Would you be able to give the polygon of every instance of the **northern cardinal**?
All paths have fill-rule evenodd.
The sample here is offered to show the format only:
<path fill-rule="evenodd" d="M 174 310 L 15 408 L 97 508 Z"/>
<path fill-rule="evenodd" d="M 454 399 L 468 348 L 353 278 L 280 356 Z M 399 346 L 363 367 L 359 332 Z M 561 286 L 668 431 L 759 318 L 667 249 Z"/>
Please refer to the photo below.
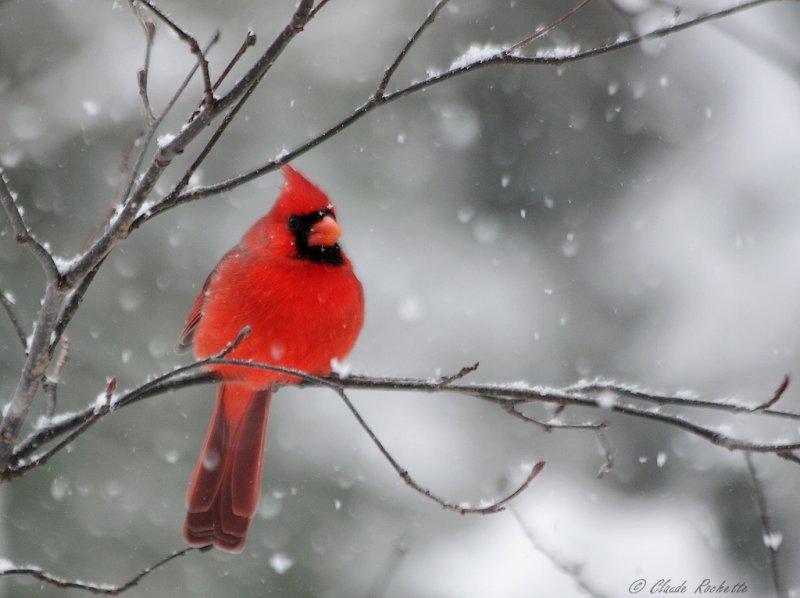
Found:
<path fill-rule="evenodd" d="M 364 315 L 363 290 L 338 242 L 341 232 L 336 220 L 335 208 L 326 195 L 289 165 L 284 166 L 285 187 L 270 212 L 256 222 L 211 272 L 188 314 L 176 349 L 181 352 L 193 347 L 198 359 L 222 352 L 247 326 L 252 331 L 225 357 L 282 366 L 314 374 L 330 373 L 333 359 L 341 360 L 351 351 L 362 326 Z M 221 380 L 210 426 L 188 489 L 184 537 L 188 544 L 199 547 L 213 545 L 228 552 L 240 552 L 244 547 L 248 527 L 259 503 L 261 473 L 269 405 L 275 385 L 298 380 L 286 374 L 247 367 L 216 364 L 207 367 Z"/>

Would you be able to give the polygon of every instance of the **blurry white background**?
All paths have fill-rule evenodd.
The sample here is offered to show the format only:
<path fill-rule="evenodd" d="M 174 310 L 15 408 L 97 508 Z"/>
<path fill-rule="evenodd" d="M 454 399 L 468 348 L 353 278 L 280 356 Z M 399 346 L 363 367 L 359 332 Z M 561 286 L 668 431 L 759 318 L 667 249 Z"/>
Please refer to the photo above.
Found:
<path fill-rule="evenodd" d="M 481 361 L 471 380 L 561 385 L 597 375 L 672 392 L 689 388 L 704 396 L 766 401 L 785 374 L 795 375 L 800 332 L 800 226 L 800 6 L 782 1 L 626 50 L 560 67 L 493 67 L 465 75 L 383 107 L 294 163 L 336 201 L 346 248 L 366 289 L 368 320 L 348 366 L 356 373 L 432 377 Z M 636 579 L 686 581 L 690 592 L 704 579 L 747 583 L 749 596 L 773 595 L 760 523 L 743 458 L 666 427 L 603 414 L 616 466 L 598 481 L 603 456 L 593 434 L 579 431 L 543 432 L 473 399 L 459 396 L 353 392 L 354 401 L 394 456 L 422 483 L 456 503 L 496 497 L 523 478 L 530 463 L 544 458 L 548 467 L 507 512 L 481 518 L 447 512 L 405 487 L 333 393 L 286 389 L 274 401 L 265 466 L 263 503 L 242 556 L 193 553 L 145 579 L 129 596 L 364 596 L 399 546 L 405 551 L 384 595 L 485 597 L 580 596 L 587 593 L 552 560 L 580 567 L 580 578 L 598 594 L 623 597 Z M 124 2 L 0 0 L 0 160 L 35 232 L 61 256 L 71 257 L 110 205 L 122 156 L 144 124 L 135 80 L 145 52 L 141 28 Z M 46 467 L 0 488 L 2 556 L 72 578 L 120 583 L 181 544 L 184 493 L 211 411 L 214 389 L 208 386 L 145 401 L 104 420 Z M 114 375 L 123 389 L 187 360 L 171 352 L 186 311 L 214 263 L 272 203 L 282 182 L 274 173 L 228 193 L 174 210 L 146 225 L 110 256 L 69 331 L 72 349 L 59 397 L 61 409 L 77 409 L 92 401 Z M 333 0 L 292 44 L 202 168 L 198 182 L 213 183 L 264 162 L 341 119 L 370 95 L 386 67 L 433 5 L 430 0 Z M 566 11 L 565 1 L 453 0 L 398 70 L 395 86 L 423 78 L 428 69 L 442 70 L 473 44 L 512 42 Z M 291 15 L 291 2 L 159 2 L 203 43 L 218 27 L 223 37 L 209 56 L 218 74 L 251 27 L 260 39 L 243 64 L 266 47 Z M 641 3 L 598 1 L 530 49 L 599 44 L 669 23 L 677 5 L 685 18 L 718 2 Z M 799 467 L 756 456 L 775 527 L 782 532 L 780 559 L 787 588 L 797 588 Z M 13 294 L 27 323 L 37 313 L 43 280 L 33 261 L 15 244 L 3 219 L 0 240 L 0 286 Z M 150 82 L 154 105 L 161 106 L 194 62 L 186 47 L 159 25 Z M 0 317 L 0 395 L 10 397 L 22 364 L 10 324 Z M 764 422 L 763 431 L 711 414 L 703 417 L 745 437 L 797 439 L 800 430 Z M 79 596 L 22 579 L 0 580 L 0 596 Z M 191 107 L 187 99 L 163 130 L 176 132 Z M 781 406 L 798 410 L 798 392 L 790 386 Z"/>

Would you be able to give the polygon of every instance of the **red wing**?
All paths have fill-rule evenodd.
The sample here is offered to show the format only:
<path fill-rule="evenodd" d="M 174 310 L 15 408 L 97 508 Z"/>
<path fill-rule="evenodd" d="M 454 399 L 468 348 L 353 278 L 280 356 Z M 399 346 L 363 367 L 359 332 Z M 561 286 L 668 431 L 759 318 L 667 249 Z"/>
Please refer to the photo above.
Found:
<path fill-rule="evenodd" d="M 193 342 L 194 332 L 202 317 L 202 309 L 206 294 L 213 272 L 211 273 L 205 281 L 202 288 L 196 297 L 189 311 L 185 320 L 183 330 L 177 342 L 175 349 L 176 353 L 182 353 L 192 348 Z"/>

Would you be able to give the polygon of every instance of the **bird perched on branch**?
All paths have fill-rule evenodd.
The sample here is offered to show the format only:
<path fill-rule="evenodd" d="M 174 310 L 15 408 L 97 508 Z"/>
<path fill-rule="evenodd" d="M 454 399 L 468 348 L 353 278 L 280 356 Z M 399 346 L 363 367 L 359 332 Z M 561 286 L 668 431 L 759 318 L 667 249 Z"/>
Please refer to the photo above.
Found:
<path fill-rule="evenodd" d="M 276 365 L 318 375 L 330 373 L 333 359 L 341 360 L 352 350 L 362 326 L 364 315 L 363 289 L 338 242 L 341 232 L 332 203 L 324 193 L 289 165 L 283 167 L 285 185 L 273 208 L 247 231 L 240 242 L 223 257 L 208 277 L 188 313 L 177 347 L 178 352 L 192 348 L 199 359 L 219 354 L 237 338 L 241 340 L 225 358 Z M 297 376 L 240 365 L 212 364 L 206 368 L 220 379 L 213 416 L 188 491 L 184 537 L 190 545 L 200 547 L 212 545 L 229 552 L 240 552 L 244 547 L 247 531 L 259 503 L 261 474 L 269 406 L 275 385 L 297 381 Z M 242 331 L 249 328 L 250 333 L 242 339 Z"/>

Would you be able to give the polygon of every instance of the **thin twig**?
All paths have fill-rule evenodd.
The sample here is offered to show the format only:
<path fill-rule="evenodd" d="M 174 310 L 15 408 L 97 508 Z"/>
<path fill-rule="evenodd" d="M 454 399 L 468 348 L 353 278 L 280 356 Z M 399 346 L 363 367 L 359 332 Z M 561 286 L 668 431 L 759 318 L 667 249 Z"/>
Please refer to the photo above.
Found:
<path fill-rule="evenodd" d="M 460 514 L 476 514 L 485 515 L 502 511 L 506 503 L 512 500 L 527 488 L 544 467 L 545 463 L 541 461 L 535 463 L 526 479 L 512 492 L 505 497 L 483 507 L 471 507 L 449 502 L 435 494 L 428 488 L 423 486 L 413 479 L 409 472 L 399 464 L 374 433 L 350 400 L 343 388 L 338 388 L 337 391 L 339 395 L 358 422 L 384 457 L 407 485 L 417 492 L 432 500 L 447 510 L 451 510 Z"/>
<path fill-rule="evenodd" d="M 60 286 L 61 274 L 52 255 L 46 248 L 33 237 L 23 218 L 22 211 L 16 202 L 15 195 L 10 189 L 6 180 L 4 170 L 0 166 L 0 201 L 8 219 L 17 242 L 26 247 L 39 262 L 47 277 L 48 283 Z"/>
<path fill-rule="evenodd" d="M 73 442 L 77 438 L 85 432 L 90 426 L 108 412 L 97 411 L 79 425 L 57 443 L 44 452 L 35 456 L 29 460 L 20 459 L 13 465 L 0 474 L 0 481 L 5 482 L 21 476 L 32 470 L 46 465 L 50 460 Z"/>
<path fill-rule="evenodd" d="M 771 408 L 780 400 L 788 388 L 790 383 L 790 379 L 788 374 L 785 374 L 783 379 L 770 399 L 759 405 L 754 408 L 755 411 L 763 411 Z"/>
<path fill-rule="evenodd" d="M 168 102 L 158 117 L 159 121 L 162 121 L 172 109 L 190 82 L 200 65 L 196 64 L 191 69 Z M 203 50 L 204 54 L 207 54 L 219 40 L 221 35 L 220 31 L 216 30 Z"/>
<path fill-rule="evenodd" d="M 28 354 L 11 400 L 6 404 L 0 426 L 0 472 L 6 472 L 13 454 L 14 446 L 50 362 L 49 345 L 52 333 L 56 323 L 60 309 L 64 301 L 64 297 L 56 281 L 50 281 L 46 286 L 44 294 L 28 347 Z"/>
<path fill-rule="evenodd" d="M 396 574 L 402 561 L 409 552 L 409 548 L 405 543 L 398 541 L 394 545 L 392 550 L 383 566 L 379 570 L 366 593 L 366 598 L 383 598 L 386 594 L 390 583 Z"/>
<path fill-rule="evenodd" d="M 155 34 L 155 24 L 150 20 L 143 17 L 139 11 L 135 0 L 128 0 L 130 8 L 141 24 L 145 37 L 145 51 L 144 66 L 138 73 L 138 82 L 139 92 L 148 122 L 151 123 L 156 120 L 150 102 L 148 92 L 148 85 L 150 62 Z"/>
<path fill-rule="evenodd" d="M 582 381 L 567 388 L 566 390 L 591 395 L 596 395 L 602 393 L 610 393 L 660 405 L 673 405 L 683 407 L 710 408 L 719 411 L 726 411 L 732 413 L 741 413 L 757 411 L 765 415 L 783 418 L 800 420 L 800 413 L 766 407 L 762 404 L 751 406 L 741 402 L 721 399 L 710 401 L 683 395 L 671 395 L 604 380 L 596 380 L 592 381 Z"/>
<path fill-rule="evenodd" d="M 320 0 L 320 1 L 312 10 L 310 14 L 311 19 L 312 18 L 331 0 Z"/>
<path fill-rule="evenodd" d="M 534 41 L 546 35 L 551 31 L 573 16 L 593 0 L 582 0 L 579 4 L 574 7 L 549 24 L 537 30 L 508 47 L 505 52 L 510 54 L 520 49 Z"/>
<path fill-rule="evenodd" d="M 79 589 L 97 595 L 116 596 L 139 584 L 143 578 L 175 559 L 183 556 L 192 551 L 203 550 L 193 547 L 187 547 L 181 550 L 176 551 L 147 567 L 125 583 L 119 585 L 103 584 L 88 582 L 68 580 L 48 573 L 37 567 L 17 567 L 13 566 L 0 570 L 0 577 L 16 575 L 28 576 L 47 584 L 63 589 Z"/>
<path fill-rule="evenodd" d="M 69 355 L 69 339 L 66 332 L 61 340 L 61 347 L 52 376 L 46 376 L 42 383 L 43 390 L 46 398 L 44 414 L 46 418 L 52 418 L 55 413 L 57 405 L 57 394 L 58 384 L 60 383 L 63 370 Z"/>
<path fill-rule="evenodd" d="M 95 267 L 84 276 L 77 287 L 73 289 L 67 297 L 59 313 L 53 332 L 48 353 L 52 356 L 56 347 L 61 340 L 66 328 L 82 302 L 85 294 L 106 258 L 105 257 L 97 263 Z"/>
<path fill-rule="evenodd" d="M 152 379 L 116 397 L 111 406 L 111 412 L 153 396 L 192 386 L 216 381 L 211 373 L 196 371 L 214 365 L 233 365 L 276 372 L 301 381 L 301 385 L 329 388 L 339 393 L 349 390 L 382 390 L 416 392 L 445 392 L 459 394 L 485 400 L 524 421 L 554 430 L 565 429 L 587 429 L 596 431 L 607 426 L 606 422 L 573 424 L 558 422 L 540 422 L 517 412 L 519 406 L 529 403 L 553 404 L 559 407 L 571 406 L 616 413 L 626 416 L 668 425 L 699 437 L 715 445 L 734 451 L 747 451 L 772 454 L 800 465 L 800 459 L 792 453 L 800 449 L 800 442 L 757 442 L 734 437 L 713 428 L 695 423 L 682 414 L 669 414 L 656 409 L 645 409 L 621 402 L 610 405 L 569 387 L 562 389 L 516 385 L 478 384 L 451 384 L 441 388 L 436 380 L 422 379 L 367 377 L 350 374 L 347 378 L 314 376 L 297 370 L 242 360 L 228 359 L 224 357 L 230 350 L 230 346 L 217 355 L 182 366 Z M 56 423 L 44 426 L 19 443 L 13 455 L 13 465 L 30 458 L 32 453 L 42 445 L 72 431 L 91 419 L 93 424 L 98 419 L 94 403 L 82 411 L 67 417 L 60 417 Z M 729 403 L 693 400 L 686 407 L 729 411 Z M 758 417 L 777 414 L 769 411 L 739 410 L 740 417 Z M 660 395 L 652 394 L 651 401 L 657 402 Z M 679 397 L 672 397 L 672 404 L 680 401 Z M 796 414 L 788 413 L 792 421 Z"/>
<path fill-rule="evenodd" d="M 393 61 L 385 71 L 383 76 L 373 96 L 375 102 L 382 99 L 389 83 L 393 75 L 412 47 L 425 31 L 435 20 L 440 11 L 445 7 L 449 0 L 438 0 L 433 8 L 429 13 L 426 18 L 412 35 Z"/>
<path fill-rule="evenodd" d="M 137 140 L 140 147 L 134 167 L 130 169 L 125 190 L 121 195 L 119 201 L 113 204 L 120 205 L 128 199 L 138 178 L 144 159 L 148 152 L 151 144 L 161 124 L 173 108 L 193 78 L 199 67 L 198 63 L 194 63 L 185 77 L 163 109 L 156 118 L 148 123 L 147 129 Z M 204 49 L 204 53 L 208 53 L 211 49 L 220 39 L 220 32 L 216 31 Z M 103 227 L 108 225 L 117 207 L 112 207 L 111 211 L 95 233 L 94 238 Z"/>
<path fill-rule="evenodd" d="M 544 556 L 550 563 L 567 576 L 587 595 L 593 598 L 607 598 L 604 594 L 593 588 L 589 582 L 584 578 L 581 565 L 577 563 L 568 562 L 543 547 L 536 537 L 532 530 L 527 526 L 515 508 L 511 507 L 507 510 L 516 521 L 520 529 L 534 550 Z"/>
<path fill-rule="evenodd" d="M 217 363 L 237 347 L 251 332 L 250 326 L 245 326 L 240 332 L 236 339 L 227 345 L 222 351 L 211 357 L 176 369 L 146 382 L 132 391 L 126 393 L 114 400 L 112 396 L 116 386 L 116 379 L 112 378 L 107 387 L 104 402 L 99 404 L 95 401 L 92 405 L 68 418 L 60 418 L 57 424 L 43 427 L 19 444 L 14 452 L 12 465 L 0 477 L 0 482 L 18 477 L 31 470 L 46 464 L 52 457 L 65 448 L 76 438 L 82 434 L 92 425 L 114 410 L 155 394 L 161 394 L 169 388 L 161 388 L 185 372 L 212 363 Z M 29 456 L 40 446 L 64 434 L 68 435 L 45 452 L 35 456 Z M 205 382 L 213 380 L 213 376 L 207 375 L 199 379 Z M 196 383 L 193 379 L 189 384 Z"/>
<path fill-rule="evenodd" d="M 377 108 L 410 95 L 417 93 L 461 75 L 487 67 L 501 65 L 553 66 L 587 59 L 628 48 L 648 40 L 662 38 L 709 21 L 726 17 L 765 4 L 782 0 L 752 0 L 742 4 L 715 12 L 703 14 L 693 19 L 615 41 L 601 46 L 573 53 L 556 53 L 530 57 L 500 51 L 490 58 L 482 58 L 442 73 L 433 75 L 393 92 L 382 95 L 377 99 L 374 94 L 344 118 L 323 132 L 255 168 L 220 182 L 196 187 L 180 195 L 168 205 L 161 205 L 158 212 L 192 201 L 229 191 L 268 173 L 273 171 L 338 134 Z"/>
<path fill-rule="evenodd" d="M 254 92 L 269 69 L 270 63 L 267 67 L 249 79 L 249 86 L 241 87 L 241 80 L 234 89 L 242 88 L 242 94 L 226 114 L 222 121 L 178 182 L 174 186 L 164 199 L 149 209 L 146 213 L 139 216 L 132 224 L 132 228 L 137 228 L 140 224 L 172 206 L 189 183 L 192 176 L 203 162 Z M 265 55 L 277 57 L 282 49 L 294 35 L 301 31 L 310 18 L 310 10 L 314 0 L 303 0 L 298 7 L 290 23 L 272 44 Z"/>
<path fill-rule="evenodd" d="M 0 290 L 0 301 L 11 323 L 20 342 L 24 352 L 27 352 L 27 338 L 18 313 L 17 313 L 14 300 L 1 289 Z"/>
<path fill-rule="evenodd" d="M 552 418 L 547 421 L 543 421 L 525 414 L 519 410 L 520 403 L 508 401 L 504 408 L 506 412 L 520 420 L 533 424 L 540 428 L 545 432 L 550 432 L 554 430 L 600 430 L 608 427 L 608 423 L 604 422 L 594 423 L 595 422 L 573 423 L 566 423 Z M 477 397 L 488 401 L 492 403 L 496 403 L 496 397 L 491 395 L 482 395 Z"/>
<path fill-rule="evenodd" d="M 747 468 L 752 481 L 761 523 L 763 541 L 767 550 L 767 558 L 769 563 L 773 585 L 777 598 L 784 598 L 786 595 L 781 578 L 777 557 L 782 538 L 781 534 L 773 528 L 772 521 L 764 490 L 753 462 L 752 455 L 745 451 L 744 456 Z"/>
<path fill-rule="evenodd" d="M 214 84 L 212 89 L 216 91 L 235 65 L 249 48 L 255 45 L 257 39 L 255 33 L 251 30 L 249 30 L 246 35 L 244 42 L 225 68 L 222 73 Z"/>
<path fill-rule="evenodd" d="M 190 34 L 160 9 L 148 0 L 133 0 L 144 5 L 172 30 L 182 41 L 188 45 L 191 51 L 196 57 L 202 74 L 204 87 L 204 103 L 208 106 L 212 106 L 215 101 L 213 93 L 208 61 L 196 38 Z"/>
<path fill-rule="evenodd" d="M 241 79 L 224 95 L 210 104 L 203 104 L 202 109 L 172 138 L 159 145 L 158 150 L 149 165 L 140 176 L 134 176 L 136 183 L 131 190 L 120 213 L 109 221 L 102 234 L 90 248 L 79 256 L 64 273 L 65 284 L 74 285 L 104 257 L 115 246 L 128 237 L 150 212 L 140 214 L 140 210 L 166 169 L 171 165 L 175 158 L 183 153 L 188 145 L 202 133 L 213 120 L 236 104 L 245 93 L 260 82 L 289 44 L 303 29 L 310 18 L 310 11 L 313 6 L 313 0 L 301 0 L 288 23 L 274 41 Z M 164 211 L 154 206 L 154 211 Z"/>
<path fill-rule="evenodd" d="M 454 382 L 463 378 L 469 374 L 475 371 L 479 368 L 479 362 L 475 362 L 474 364 L 467 366 L 463 367 L 455 374 L 441 378 L 437 384 L 440 389 Z"/>
<path fill-rule="evenodd" d="M 609 442 L 605 434 L 605 430 L 601 428 L 596 430 L 596 437 L 599 445 L 604 457 L 604 461 L 596 475 L 597 479 L 602 479 L 605 475 L 613 469 L 614 463 L 614 454 Z"/>

